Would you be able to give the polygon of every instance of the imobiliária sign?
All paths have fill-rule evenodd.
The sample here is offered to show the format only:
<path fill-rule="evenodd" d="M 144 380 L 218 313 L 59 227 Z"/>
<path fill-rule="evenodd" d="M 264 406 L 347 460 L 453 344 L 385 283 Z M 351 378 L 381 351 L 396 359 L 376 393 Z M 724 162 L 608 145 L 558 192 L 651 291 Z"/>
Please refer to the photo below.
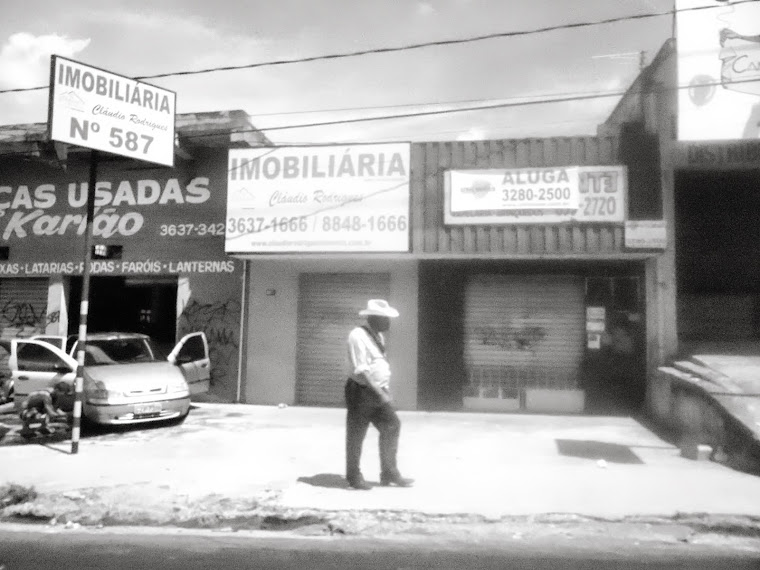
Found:
<path fill-rule="evenodd" d="M 171 167 L 174 163 L 176 93 L 58 56 L 52 56 L 48 127 L 51 140 L 115 154 Z"/>
<path fill-rule="evenodd" d="M 229 253 L 356 252 L 408 252 L 410 240 L 410 145 L 405 143 L 338 146 L 235 149 L 229 150 L 227 209 L 225 251 Z"/>

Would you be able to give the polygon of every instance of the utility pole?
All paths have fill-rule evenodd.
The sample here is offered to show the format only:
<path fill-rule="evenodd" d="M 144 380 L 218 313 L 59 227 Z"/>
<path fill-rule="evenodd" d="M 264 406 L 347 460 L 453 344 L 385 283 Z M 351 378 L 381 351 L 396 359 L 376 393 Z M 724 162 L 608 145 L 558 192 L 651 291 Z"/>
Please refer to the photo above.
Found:
<path fill-rule="evenodd" d="M 84 261 L 82 280 L 82 290 L 80 306 L 80 314 L 77 349 L 77 370 L 75 382 L 75 400 L 73 414 L 72 439 L 71 454 L 78 454 L 80 434 L 83 398 L 85 354 L 87 333 L 87 324 L 89 309 L 89 296 L 92 252 L 95 191 L 97 181 L 98 151 L 93 148 L 90 153 L 90 159 L 88 193 L 86 211 L 86 223 Z"/>

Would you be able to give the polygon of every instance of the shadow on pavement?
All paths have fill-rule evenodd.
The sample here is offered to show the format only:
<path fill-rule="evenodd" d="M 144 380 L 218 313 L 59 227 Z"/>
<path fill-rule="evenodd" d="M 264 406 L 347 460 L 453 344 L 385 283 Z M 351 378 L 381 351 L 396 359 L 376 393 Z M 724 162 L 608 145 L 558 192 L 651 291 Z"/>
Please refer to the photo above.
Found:
<path fill-rule="evenodd" d="M 337 474 L 323 473 L 308 477 L 301 477 L 296 481 L 315 486 L 329 488 L 339 488 L 348 489 L 349 487 L 347 481 L 343 476 Z"/>
<path fill-rule="evenodd" d="M 604 442 L 587 440 L 579 440 L 555 439 L 559 453 L 566 456 L 588 459 L 597 461 L 602 460 L 610 463 L 633 464 L 642 464 L 644 463 L 629 447 L 624 445 Z"/>

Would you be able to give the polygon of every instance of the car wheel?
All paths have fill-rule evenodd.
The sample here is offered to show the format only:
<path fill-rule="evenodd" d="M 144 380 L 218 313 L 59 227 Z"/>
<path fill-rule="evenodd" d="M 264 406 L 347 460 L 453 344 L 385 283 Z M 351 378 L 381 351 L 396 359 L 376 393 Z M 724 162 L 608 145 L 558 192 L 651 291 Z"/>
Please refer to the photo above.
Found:
<path fill-rule="evenodd" d="M 107 432 L 108 426 L 97 423 L 92 420 L 83 413 L 81 414 L 80 420 L 81 434 L 84 436 L 98 435 Z"/>

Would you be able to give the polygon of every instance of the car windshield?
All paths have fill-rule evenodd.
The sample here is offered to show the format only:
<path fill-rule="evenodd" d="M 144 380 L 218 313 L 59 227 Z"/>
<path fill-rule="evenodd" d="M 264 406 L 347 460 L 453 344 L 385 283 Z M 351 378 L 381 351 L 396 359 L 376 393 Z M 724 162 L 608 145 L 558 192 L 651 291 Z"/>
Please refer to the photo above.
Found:
<path fill-rule="evenodd" d="M 85 366 L 96 366 L 158 361 L 162 356 L 148 340 L 140 338 L 122 338 L 120 339 L 109 339 L 87 340 L 85 354 Z"/>

